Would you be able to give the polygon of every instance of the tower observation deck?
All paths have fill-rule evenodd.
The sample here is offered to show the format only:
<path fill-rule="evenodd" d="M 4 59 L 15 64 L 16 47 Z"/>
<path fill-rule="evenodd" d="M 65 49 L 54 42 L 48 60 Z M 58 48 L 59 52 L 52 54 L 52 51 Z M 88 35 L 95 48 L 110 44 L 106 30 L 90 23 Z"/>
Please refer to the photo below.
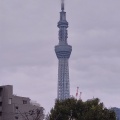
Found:
<path fill-rule="evenodd" d="M 68 26 L 68 22 L 66 20 L 66 12 L 64 10 L 64 0 L 61 0 L 61 5 L 60 20 L 58 23 L 58 25 L 57 25 L 59 29 L 59 44 L 55 46 L 55 52 L 58 59 L 58 82 L 57 95 L 57 99 L 62 100 L 64 100 L 70 97 L 70 89 L 69 74 L 69 59 L 71 54 L 72 48 L 72 46 L 68 45 L 67 41 L 68 35 L 67 30 Z"/>

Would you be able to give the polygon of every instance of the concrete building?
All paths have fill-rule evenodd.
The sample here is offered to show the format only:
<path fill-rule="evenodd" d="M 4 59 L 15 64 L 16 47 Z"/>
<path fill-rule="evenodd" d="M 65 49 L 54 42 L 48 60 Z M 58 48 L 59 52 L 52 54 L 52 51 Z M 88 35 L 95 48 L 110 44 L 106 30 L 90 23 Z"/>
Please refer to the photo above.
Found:
<path fill-rule="evenodd" d="M 38 120 L 42 120 L 44 116 L 43 113 L 44 108 L 40 106 L 40 105 L 32 103 L 30 99 L 26 97 L 22 97 L 14 95 L 13 92 L 13 86 L 9 85 L 5 85 L 7 86 L 0 86 L 0 120 L 17 120 L 15 119 L 20 120 L 33 120 L 33 116 L 34 118 L 38 115 L 42 117 L 39 119 L 35 119 Z"/>
<path fill-rule="evenodd" d="M 114 110 L 114 111 L 116 115 L 116 120 L 120 120 L 120 108 L 113 107 L 112 110 Z"/>
<path fill-rule="evenodd" d="M 71 54 L 72 48 L 72 46 L 68 45 L 67 41 L 68 35 L 67 30 L 68 26 L 68 22 L 66 20 L 66 12 L 64 10 L 64 0 L 61 0 L 61 5 L 60 20 L 58 23 L 58 25 L 57 25 L 59 29 L 59 44 L 55 46 L 55 52 L 58 59 L 58 82 L 57 95 L 57 99 L 62 100 L 66 99 L 70 97 L 70 90 L 69 75 L 69 64 L 68 62 Z"/>

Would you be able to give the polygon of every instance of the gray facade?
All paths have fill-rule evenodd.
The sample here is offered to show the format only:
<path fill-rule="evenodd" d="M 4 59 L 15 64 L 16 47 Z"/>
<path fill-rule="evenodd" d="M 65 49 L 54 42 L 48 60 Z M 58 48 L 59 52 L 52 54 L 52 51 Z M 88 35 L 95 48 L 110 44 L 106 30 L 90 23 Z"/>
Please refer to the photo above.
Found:
<path fill-rule="evenodd" d="M 64 0 L 60 0 L 62 1 L 61 4 L 60 20 L 58 23 L 58 25 L 57 25 L 59 29 L 59 44 L 55 46 L 55 52 L 58 59 L 58 82 L 57 95 L 57 99 L 62 100 L 66 99 L 70 97 L 70 89 L 69 74 L 69 59 L 71 54 L 72 48 L 72 46 L 68 45 L 67 41 L 68 35 L 67 30 L 68 26 L 68 22 L 66 20 L 66 12 L 64 10 Z"/>
<path fill-rule="evenodd" d="M 0 86 L 0 120 L 26 120 L 27 116 L 29 120 L 33 120 L 33 117 L 36 117 L 37 113 L 37 111 L 40 111 L 41 117 L 39 120 L 42 120 L 44 116 L 43 115 L 43 108 L 38 105 L 33 104 L 30 99 L 26 97 L 22 97 L 14 95 L 13 94 L 13 86 L 9 85 L 5 85 L 7 86 Z"/>
<path fill-rule="evenodd" d="M 114 110 L 114 111 L 116 115 L 116 120 L 120 120 L 120 108 L 113 107 L 112 110 Z"/>

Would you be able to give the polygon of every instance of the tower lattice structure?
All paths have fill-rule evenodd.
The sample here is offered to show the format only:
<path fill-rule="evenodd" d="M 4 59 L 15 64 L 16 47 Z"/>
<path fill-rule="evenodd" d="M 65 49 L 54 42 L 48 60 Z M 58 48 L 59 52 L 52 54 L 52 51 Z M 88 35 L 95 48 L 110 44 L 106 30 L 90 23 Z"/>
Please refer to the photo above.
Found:
<path fill-rule="evenodd" d="M 70 97 L 70 89 L 69 74 L 69 59 L 71 54 L 72 48 L 72 46 L 68 45 L 67 41 L 68 35 L 67 29 L 68 27 L 68 22 L 66 20 L 66 12 L 64 10 L 64 0 L 61 0 L 61 5 L 60 20 L 58 23 L 58 25 L 57 25 L 59 29 L 59 44 L 55 46 L 55 52 L 58 59 L 58 82 L 57 95 L 57 99 L 62 100 L 64 100 Z"/>

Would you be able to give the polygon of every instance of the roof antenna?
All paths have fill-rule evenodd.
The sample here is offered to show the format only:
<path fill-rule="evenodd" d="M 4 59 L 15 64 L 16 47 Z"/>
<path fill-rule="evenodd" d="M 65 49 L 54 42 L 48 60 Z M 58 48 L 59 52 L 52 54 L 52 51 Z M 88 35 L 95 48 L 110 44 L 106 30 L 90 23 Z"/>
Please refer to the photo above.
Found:
<path fill-rule="evenodd" d="M 61 10 L 64 11 L 64 0 L 61 0 Z"/>

